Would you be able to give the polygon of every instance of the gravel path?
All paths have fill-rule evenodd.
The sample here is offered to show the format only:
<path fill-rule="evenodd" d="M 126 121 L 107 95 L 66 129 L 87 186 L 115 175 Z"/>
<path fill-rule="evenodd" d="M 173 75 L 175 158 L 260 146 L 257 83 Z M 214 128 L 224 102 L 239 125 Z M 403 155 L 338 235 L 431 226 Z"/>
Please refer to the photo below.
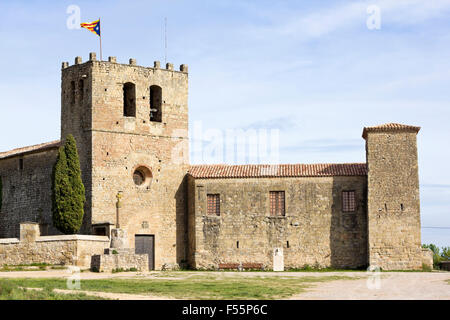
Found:
<path fill-rule="evenodd" d="M 375 276 L 364 273 L 360 274 L 361 279 L 353 280 L 342 280 L 320 283 L 309 289 L 305 292 L 291 297 L 290 299 L 301 300 L 388 300 L 396 299 L 403 300 L 426 300 L 430 299 L 435 300 L 450 300 L 450 272 L 390 272 L 388 273 L 382 272 L 378 282 Z"/>

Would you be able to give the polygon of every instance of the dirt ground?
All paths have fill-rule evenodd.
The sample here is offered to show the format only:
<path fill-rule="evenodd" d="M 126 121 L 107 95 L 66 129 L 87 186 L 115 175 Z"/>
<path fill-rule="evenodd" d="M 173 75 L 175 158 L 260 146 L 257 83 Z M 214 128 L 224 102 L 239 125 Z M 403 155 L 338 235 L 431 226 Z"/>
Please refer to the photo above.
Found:
<path fill-rule="evenodd" d="M 450 300 L 450 272 L 393 272 L 387 273 L 383 272 L 379 276 L 374 274 L 368 275 L 366 274 L 360 279 L 350 281 L 346 280 L 339 280 L 321 283 L 303 293 L 291 297 L 290 299 L 305 300 L 398 300 Z"/>
<path fill-rule="evenodd" d="M 197 277 L 202 275 L 215 276 L 219 279 L 230 277 L 289 277 L 296 278 L 316 276 L 320 277 L 336 275 L 354 278 L 350 280 L 338 280 L 314 284 L 304 292 L 288 298 L 296 300 L 375 300 L 380 299 L 384 300 L 397 299 L 405 300 L 412 299 L 438 299 L 450 300 L 450 272 L 384 272 L 380 273 L 356 272 L 235 272 L 156 272 L 138 273 L 134 272 L 116 273 L 103 273 L 79 272 L 80 279 L 103 279 L 118 278 L 125 279 L 129 278 L 152 279 L 186 279 L 190 277 Z M 48 271 L 32 271 L 0 272 L 0 278 L 66 278 L 72 275 L 66 270 L 50 270 Z M 144 295 L 124 294 L 83 291 L 84 293 L 112 299 L 129 300 L 139 300 L 146 299 L 150 300 L 173 299 L 168 297 Z M 61 292 L 71 292 L 67 290 L 54 290 Z"/>

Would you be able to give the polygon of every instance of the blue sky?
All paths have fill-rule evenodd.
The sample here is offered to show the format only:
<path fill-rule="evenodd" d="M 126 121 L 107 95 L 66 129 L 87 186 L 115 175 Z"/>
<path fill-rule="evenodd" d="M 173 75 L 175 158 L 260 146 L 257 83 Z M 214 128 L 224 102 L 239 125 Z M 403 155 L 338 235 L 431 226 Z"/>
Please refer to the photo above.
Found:
<path fill-rule="evenodd" d="M 73 63 L 74 57 L 80 55 L 86 60 L 90 51 L 98 51 L 98 38 L 86 30 L 69 30 L 66 25 L 68 5 L 80 6 L 82 23 L 102 18 L 103 56 L 117 56 L 118 62 L 126 62 L 132 57 L 137 59 L 139 65 L 152 66 L 155 59 L 164 62 L 163 24 L 166 16 L 168 20 L 168 61 L 178 65 L 185 63 L 189 65 L 189 110 L 190 124 L 200 120 L 204 129 L 266 128 L 280 130 L 280 159 L 282 163 L 365 162 L 364 141 L 361 137 L 362 127 L 389 122 L 397 122 L 422 126 L 418 136 L 422 215 L 422 226 L 450 227 L 450 171 L 445 170 L 449 162 L 450 118 L 450 0 L 294 1 L 170 1 L 73 1 L 0 1 L 0 92 L 3 100 L 0 106 L 0 151 L 23 146 L 59 139 L 60 107 L 60 69 L 62 60 Z M 450 246 L 450 229 L 422 229 L 423 242 Z M 369 30 L 366 25 L 368 5 L 378 5 L 381 15 L 381 29 Z"/>

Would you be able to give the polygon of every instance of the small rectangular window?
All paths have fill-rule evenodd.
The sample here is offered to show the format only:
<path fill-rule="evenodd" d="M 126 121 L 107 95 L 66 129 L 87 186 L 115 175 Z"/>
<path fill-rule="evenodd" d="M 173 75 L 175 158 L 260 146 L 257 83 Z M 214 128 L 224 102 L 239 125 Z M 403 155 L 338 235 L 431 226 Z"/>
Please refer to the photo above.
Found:
<path fill-rule="evenodd" d="M 19 170 L 23 170 L 24 168 L 24 162 L 22 158 L 20 158 L 19 161 Z"/>
<path fill-rule="evenodd" d="M 220 195 L 218 194 L 208 194 L 207 197 L 207 211 L 208 215 L 213 215 L 220 216 Z"/>
<path fill-rule="evenodd" d="M 285 192 L 283 191 L 270 191 L 270 212 L 271 216 L 285 216 Z"/>
<path fill-rule="evenodd" d="M 162 114 L 161 110 L 162 102 L 162 88 L 156 85 L 152 85 L 150 88 L 150 121 L 157 122 L 162 122 Z"/>
<path fill-rule="evenodd" d="M 128 82 L 123 85 L 123 115 L 126 117 L 136 117 L 136 91 L 135 84 L 130 82 Z"/>
<path fill-rule="evenodd" d="M 75 104 L 75 89 L 76 91 L 75 85 L 75 81 L 71 81 L 71 85 L 70 98 L 70 102 L 72 105 Z"/>
<path fill-rule="evenodd" d="M 85 80 L 81 79 L 79 81 L 79 92 L 80 102 L 82 103 L 84 99 L 84 81 Z"/>
<path fill-rule="evenodd" d="M 343 191 L 342 194 L 342 211 L 345 212 L 352 212 L 356 211 L 356 206 L 355 191 Z"/>

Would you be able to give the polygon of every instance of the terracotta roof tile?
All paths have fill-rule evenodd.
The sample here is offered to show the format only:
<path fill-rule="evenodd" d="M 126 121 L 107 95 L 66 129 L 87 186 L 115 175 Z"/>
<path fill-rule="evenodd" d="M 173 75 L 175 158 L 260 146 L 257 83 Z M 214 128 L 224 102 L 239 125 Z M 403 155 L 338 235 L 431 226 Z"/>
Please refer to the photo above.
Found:
<path fill-rule="evenodd" d="M 222 164 L 218 165 L 191 165 L 188 173 L 193 177 L 199 179 L 239 178 L 251 178 L 274 177 L 320 177 L 343 176 L 363 176 L 367 175 L 367 167 L 365 163 L 347 163 L 345 164 L 292 164 L 270 165 L 226 165 Z"/>
<path fill-rule="evenodd" d="M 406 125 L 395 123 L 388 123 L 382 125 L 370 127 L 366 127 L 364 128 L 362 137 L 365 139 L 367 135 L 367 132 L 384 132 L 397 131 L 410 132 L 414 132 L 418 133 L 421 128 L 417 126 Z"/>
<path fill-rule="evenodd" d="M 0 152 L 0 159 L 8 158 L 10 157 L 17 156 L 30 153 L 41 152 L 50 149 L 57 148 L 61 145 L 59 140 L 55 141 L 25 147 L 21 148 L 19 148 L 4 152 Z"/>

